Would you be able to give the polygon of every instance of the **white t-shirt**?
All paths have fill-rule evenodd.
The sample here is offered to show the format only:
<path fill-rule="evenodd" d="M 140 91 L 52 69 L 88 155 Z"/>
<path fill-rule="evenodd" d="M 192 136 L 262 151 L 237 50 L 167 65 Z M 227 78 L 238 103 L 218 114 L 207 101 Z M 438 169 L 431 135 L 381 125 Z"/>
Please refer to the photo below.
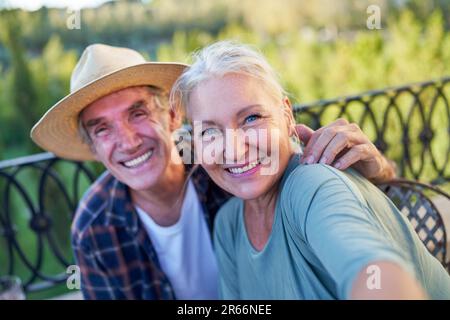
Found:
<path fill-rule="evenodd" d="M 161 226 L 155 223 L 153 219 L 144 211 L 140 208 L 136 206 L 136 210 L 148 234 L 157 253 L 161 267 L 169 279 L 175 292 L 177 299 L 218 299 L 218 270 L 216 258 L 213 249 L 210 234 L 201 205 L 192 181 L 189 181 L 184 200 L 182 205 L 180 218 L 174 225 L 166 227 Z"/>

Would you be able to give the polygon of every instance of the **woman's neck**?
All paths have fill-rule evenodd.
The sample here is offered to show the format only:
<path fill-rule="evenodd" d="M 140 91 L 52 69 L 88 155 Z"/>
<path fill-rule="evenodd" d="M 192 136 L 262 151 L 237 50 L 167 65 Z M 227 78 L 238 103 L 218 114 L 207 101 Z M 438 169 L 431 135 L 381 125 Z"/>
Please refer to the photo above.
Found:
<path fill-rule="evenodd" d="M 267 216 L 273 216 L 278 195 L 281 183 L 283 176 L 289 165 L 290 161 L 295 154 L 294 150 L 289 150 L 289 155 L 286 159 L 280 166 L 279 170 L 274 176 L 275 181 L 271 187 L 263 194 L 256 198 L 255 199 L 245 200 L 245 212 L 256 217 Z"/>
<path fill-rule="evenodd" d="M 271 189 L 262 196 L 251 200 L 245 200 L 244 205 L 244 219 L 248 237 L 253 246 L 256 250 L 261 251 L 267 242 L 272 231 L 275 213 L 276 202 L 278 197 L 279 185 L 279 180 Z"/>
<path fill-rule="evenodd" d="M 281 182 L 285 171 L 288 167 L 290 160 L 295 153 L 291 151 L 287 161 L 277 174 L 276 181 L 270 189 L 258 198 L 244 201 L 244 219 L 248 237 L 254 248 L 261 252 L 267 242 L 272 231 L 277 200 L 280 192 Z"/>
<path fill-rule="evenodd" d="M 246 213 L 258 216 L 262 216 L 272 214 L 275 208 L 278 193 L 278 189 L 279 181 L 267 192 L 263 195 L 255 199 L 245 200 Z"/>

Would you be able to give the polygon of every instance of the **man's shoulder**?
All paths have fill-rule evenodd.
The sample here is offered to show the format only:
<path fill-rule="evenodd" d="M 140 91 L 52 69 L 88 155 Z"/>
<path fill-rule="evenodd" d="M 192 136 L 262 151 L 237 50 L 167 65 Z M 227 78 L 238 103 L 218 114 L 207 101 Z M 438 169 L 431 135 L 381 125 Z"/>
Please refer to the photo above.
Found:
<path fill-rule="evenodd" d="M 115 188 L 118 181 L 107 171 L 102 174 L 97 179 L 88 189 L 84 194 L 77 207 L 72 224 L 72 240 L 75 242 L 79 241 L 84 233 L 96 224 L 103 225 L 102 220 L 109 204 L 110 204 L 114 195 L 113 189 Z"/>

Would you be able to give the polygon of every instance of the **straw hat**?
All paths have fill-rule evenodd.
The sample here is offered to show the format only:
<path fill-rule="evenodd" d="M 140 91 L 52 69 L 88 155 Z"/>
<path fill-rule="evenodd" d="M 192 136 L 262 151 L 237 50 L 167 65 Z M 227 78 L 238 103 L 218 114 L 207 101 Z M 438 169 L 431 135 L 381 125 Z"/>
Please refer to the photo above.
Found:
<path fill-rule="evenodd" d="M 181 74 L 187 65 L 179 63 L 148 62 L 137 52 L 131 49 L 116 47 L 100 44 L 92 44 L 85 49 L 72 74 L 70 86 L 70 94 L 51 107 L 31 130 L 31 139 L 41 147 L 60 157 L 75 160 L 94 160 L 94 157 L 87 144 L 83 143 L 78 131 L 78 115 L 85 107 L 98 99 L 111 93 L 128 87 L 146 85 L 151 85 L 169 91 L 175 81 Z"/>

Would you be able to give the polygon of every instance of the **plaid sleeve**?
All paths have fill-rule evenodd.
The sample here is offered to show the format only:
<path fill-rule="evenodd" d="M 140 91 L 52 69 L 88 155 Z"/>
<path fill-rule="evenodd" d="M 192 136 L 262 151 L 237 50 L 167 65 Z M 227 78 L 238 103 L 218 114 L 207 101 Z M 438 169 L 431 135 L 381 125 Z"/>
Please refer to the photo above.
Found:
<path fill-rule="evenodd" d="M 105 268 L 103 266 L 92 250 L 89 249 L 82 245 L 75 245 L 73 249 L 77 265 L 79 266 L 81 273 L 81 289 L 84 299 L 89 300 L 106 300 L 119 299 L 121 298 L 114 289 L 114 286 L 110 283 L 110 279 Z"/>

